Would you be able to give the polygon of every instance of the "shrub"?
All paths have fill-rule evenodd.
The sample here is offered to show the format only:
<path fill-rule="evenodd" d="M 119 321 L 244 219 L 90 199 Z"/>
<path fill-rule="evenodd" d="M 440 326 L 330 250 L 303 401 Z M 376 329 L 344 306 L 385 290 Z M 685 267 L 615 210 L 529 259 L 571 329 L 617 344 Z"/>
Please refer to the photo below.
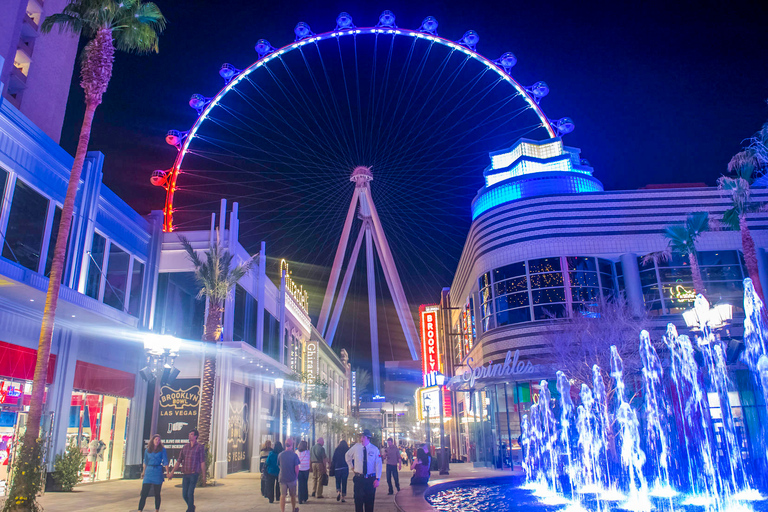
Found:
<path fill-rule="evenodd" d="M 70 443 L 65 453 L 56 455 L 54 465 L 53 479 L 61 486 L 62 491 L 69 492 L 73 489 L 76 484 L 80 482 L 81 474 L 85 466 L 86 461 L 86 457 L 77 444 L 74 439 Z"/>

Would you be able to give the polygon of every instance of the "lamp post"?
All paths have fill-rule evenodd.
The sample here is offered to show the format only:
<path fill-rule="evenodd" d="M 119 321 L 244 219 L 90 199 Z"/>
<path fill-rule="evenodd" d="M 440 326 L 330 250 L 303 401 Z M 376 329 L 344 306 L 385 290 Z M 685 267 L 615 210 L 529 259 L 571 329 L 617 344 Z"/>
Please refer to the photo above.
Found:
<path fill-rule="evenodd" d="M 141 369 L 139 373 L 146 382 L 154 382 L 154 391 L 152 415 L 150 429 L 150 440 L 157 431 L 157 426 L 159 414 L 159 404 L 162 384 L 166 382 L 172 382 L 180 372 L 173 365 L 181 346 L 181 340 L 169 335 L 160 335 L 153 333 L 147 333 L 144 337 L 144 346 L 147 356 L 147 366 Z"/>
<path fill-rule="evenodd" d="M 315 429 L 315 425 L 316 417 L 315 417 L 317 405 L 318 405 L 317 401 L 313 400 L 310 403 L 310 404 L 312 411 L 312 445 L 314 445 L 316 441 L 316 437 L 315 436 L 316 432 Z"/>
<path fill-rule="evenodd" d="M 436 376 L 436 382 L 438 386 L 440 418 L 440 458 L 439 475 L 449 475 L 448 466 L 448 461 L 446 460 L 445 447 L 444 413 L 443 387 L 445 382 L 445 375 L 438 372 Z"/>
<path fill-rule="evenodd" d="M 333 413 L 328 411 L 327 415 L 328 419 L 328 428 L 327 428 L 329 444 L 331 446 L 335 444 L 336 443 L 331 441 L 331 421 L 333 417 Z"/>
<path fill-rule="evenodd" d="M 426 426 L 425 424 L 426 432 L 426 440 L 427 444 L 431 445 L 430 417 L 430 408 L 431 398 L 427 395 L 424 399 L 426 413 L 425 418 Z"/>
<path fill-rule="evenodd" d="M 278 440 L 282 441 L 283 437 L 283 420 L 284 398 L 283 389 L 284 383 L 284 379 L 280 378 L 276 378 L 274 382 L 279 394 L 279 429 Z"/>

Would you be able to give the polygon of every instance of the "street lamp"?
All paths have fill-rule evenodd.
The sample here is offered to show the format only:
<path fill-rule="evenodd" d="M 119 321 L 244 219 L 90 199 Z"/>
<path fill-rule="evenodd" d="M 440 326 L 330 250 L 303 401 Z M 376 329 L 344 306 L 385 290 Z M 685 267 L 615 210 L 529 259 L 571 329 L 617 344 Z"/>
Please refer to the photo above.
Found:
<path fill-rule="evenodd" d="M 426 414 L 425 418 L 426 442 L 429 445 L 431 445 L 430 421 L 430 411 L 431 397 L 425 395 L 424 399 Z"/>
<path fill-rule="evenodd" d="M 312 400 L 310 404 L 312 411 L 312 444 L 314 445 L 316 441 L 315 435 L 316 435 L 315 427 L 316 417 L 316 410 L 318 405 L 318 401 Z"/>
<path fill-rule="evenodd" d="M 446 458 L 445 447 L 444 413 L 443 387 L 445 382 L 445 375 L 439 372 L 436 374 L 436 382 L 438 386 L 439 407 L 440 413 L 440 460 L 439 475 L 449 475 L 448 466 L 448 462 Z"/>
<path fill-rule="evenodd" d="M 153 408 L 150 429 L 150 440 L 157 432 L 157 426 L 159 414 L 159 403 L 162 383 L 171 383 L 181 372 L 172 365 L 180 350 L 181 340 L 169 335 L 161 335 L 154 333 L 146 333 L 143 338 L 145 351 L 147 355 L 147 365 L 138 372 L 146 382 L 154 382 Z"/>
<path fill-rule="evenodd" d="M 276 378 L 274 382 L 275 386 L 278 391 L 279 395 L 279 429 L 278 440 L 283 440 L 283 410 L 284 406 L 283 397 L 284 397 L 283 393 L 284 379 L 280 378 Z"/>

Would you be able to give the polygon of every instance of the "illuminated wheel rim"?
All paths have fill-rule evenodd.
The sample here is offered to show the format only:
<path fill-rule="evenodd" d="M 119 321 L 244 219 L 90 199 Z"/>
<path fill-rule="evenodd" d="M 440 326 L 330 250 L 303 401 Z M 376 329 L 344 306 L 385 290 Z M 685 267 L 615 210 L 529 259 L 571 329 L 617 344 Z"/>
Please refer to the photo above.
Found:
<path fill-rule="evenodd" d="M 394 16 L 386 18 L 387 11 L 381 16 L 379 27 L 355 28 L 350 19 L 346 29 L 338 26 L 343 14 L 337 20 L 337 30 L 314 35 L 306 24 L 298 24 L 295 31 L 298 40 L 275 50 L 265 40 L 260 40 L 256 50 L 260 52 L 259 58 L 245 69 L 239 70 L 226 64 L 221 75 L 229 74 L 226 84 L 215 96 L 208 98 L 198 96 L 189 103 L 198 109 L 199 115 L 189 131 L 180 133 L 175 141 L 179 150 L 173 166 L 162 179 L 162 185 L 167 189 L 164 211 L 164 231 L 174 231 L 174 199 L 180 188 L 180 175 L 184 173 L 185 158 L 194 153 L 195 145 L 201 137 L 201 133 L 217 108 L 223 108 L 230 94 L 238 94 L 238 87 L 258 79 L 258 70 L 270 70 L 270 64 L 286 66 L 285 62 L 291 55 L 300 54 L 303 59 L 311 58 L 310 49 L 315 48 L 317 54 L 321 56 L 321 45 L 327 46 L 334 41 L 338 44 L 340 55 L 343 42 L 351 40 L 356 52 L 360 40 L 364 38 L 375 38 L 377 48 L 379 43 L 395 45 L 395 40 L 410 39 L 413 49 L 420 45 L 428 45 L 428 55 L 433 46 L 442 48 L 449 52 L 449 56 L 457 55 L 464 58 L 464 62 L 476 62 L 508 88 L 510 97 L 519 103 L 523 102 L 526 118 L 533 118 L 534 124 L 523 124 L 532 129 L 525 134 L 538 139 L 554 137 L 572 130 L 572 123 L 566 118 L 560 122 L 550 121 L 538 104 L 542 97 L 536 89 L 540 82 L 531 87 L 525 87 L 512 77 L 510 63 L 514 66 L 514 56 L 506 54 L 494 62 L 476 51 L 477 36 L 473 31 L 468 32 L 457 42 L 438 36 L 426 19 L 420 30 L 401 29 L 394 26 Z M 153 177 L 153 185 L 161 182 Z"/>

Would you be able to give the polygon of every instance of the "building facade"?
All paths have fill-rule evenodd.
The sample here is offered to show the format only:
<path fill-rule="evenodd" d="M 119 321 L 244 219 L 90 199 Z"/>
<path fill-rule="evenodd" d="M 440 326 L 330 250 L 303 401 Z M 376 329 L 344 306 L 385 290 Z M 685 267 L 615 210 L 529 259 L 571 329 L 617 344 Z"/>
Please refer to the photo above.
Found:
<path fill-rule="evenodd" d="M 142 217 L 102 183 L 105 156 L 93 151 L 86 160 L 76 203 L 59 301 L 49 367 L 43 430 L 47 438 L 47 464 L 74 442 L 88 455 L 83 480 L 92 481 L 139 477 L 144 443 L 148 437 L 154 390 L 140 374 L 149 361 L 144 344 L 149 334 L 169 335 L 181 340 L 181 348 L 173 363 L 179 374 L 161 386 L 158 430 L 168 446 L 180 449 L 197 420 L 202 360 L 201 340 L 206 303 L 198 299 L 190 263 L 179 242 L 179 233 L 163 233 L 161 211 Z M 329 382 L 329 399 L 322 405 L 340 416 L 349 414 L 349 365 L 334 353 L 312 327 L 307 310 L 307 297 L 285 271 L 269 277 L 266 270 L 267 245 L 263 242 L 253 270 L 243 278 L 225 305 L 222 342 L 217 347 L 217 372 L 210 448 L 214 458 L 214 476 L 220 478 L 237 471 L 259 471 L 258 448 L 266 440 L 291 434 L 288 414 L 280 414 L 282 403 L 275 379 L 291 380 L 305 369 L 310 341 L 320 355 L 316 372 Z M 5 97 L 0 102 L 0 239 L 0 489 L 7 477 L 8 460 L 25 425 L 50 267 L 72 159 L 54 140 Z M 240 263 L 252 258 L 238 241 L 237 203 L 228 211 L 225 201 L 211 230 L 181 233 L 201 252 L 217 237 Z"/>
<path fill-rule="evenodd" d="M 713 187 L 655 188 L 627 191 L 604 191 L 583 161 L 574 157 L 579 151 L 564 147 L 558 138 L 538 143 L 523 140 L 508 150 L 491 154 L 492 164 L 485 172 L 486 186 L 480 190 L 472 206 L 473 220 L 450 291 L 443 304 L 446 360 L 454 398 L 451 446 L 454 457 L 481 464 L 499 464 L 499 454 L 511 449 L 512 460 L 519 459 L 520 421 L 535 399 L 541 379 L 553 380 L 555 368 L 549 367 L 552 334 L 577 312 L 588 311 L 600 300 L 623 294 L 634 313 L 647 312 L 655 326 L 662 330 L 671 321 L 683 332 L 687 330 L 681 314 L 692 307 L 695 296 L 688 257 L 675 255 L 668 261 L 644 262 L 644 256 L 666 249 L 668 242 L 663 235 L 666 225 L 684 222 L 690 212 L 705 211 L 716 221 L 730 206 L 730 200 Z M 736 342 L 741 337 L 743 280 L 747 275 L 738 231 L 716 230 L 703 233 L 697 243 L 700 264 L 710 302 L 732 304 L 736 315 L 728 333 Z M 767 284 L 765 249 L 768 245 L 768 214 L 755 212 L 748 220 L 758 251 L 762 283 Z M 507 378 L 470 382 L 461 375 L 490 362 L 505 363 L 513 368 Z M 768 201 L 768 189 L 753 189 L 755 201 Z M 743 370 L 737 363 L 733 365 L 734 378 Z M 747 418 L 743 411 L 736 411 L 738 417 Z"/>

